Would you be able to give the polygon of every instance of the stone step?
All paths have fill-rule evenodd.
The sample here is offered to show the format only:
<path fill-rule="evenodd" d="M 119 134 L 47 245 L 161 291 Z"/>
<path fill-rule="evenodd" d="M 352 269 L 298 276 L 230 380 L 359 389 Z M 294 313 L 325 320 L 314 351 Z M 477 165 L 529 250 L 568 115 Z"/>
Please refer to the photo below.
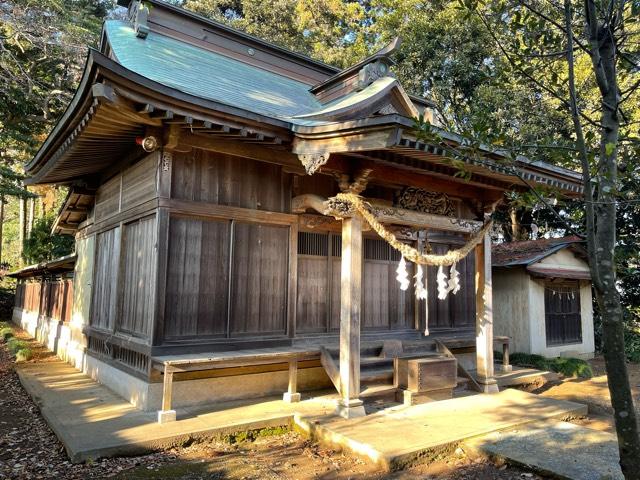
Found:
<path fill-rule="evenodd" d="M 359 418 L 345 419 L 338 417 L 295 415 L 295 425 L 303 432 L 307 433 L 326 447 L 343 450 L 388 470 L 404 469 L 441 453 L 444 449 L 454 448 L 462 441 L 497 431 L 519 428 L 525 425 L 537 425 L 543 420 L 569 418 L 586 414 L 587 409 L 584 405 L 542 397 L 513 389 L 508 389 L 493 395 L 480 394 L 408 407 L 400 406 Z"/>
<path fill-rule="evenodd" d="M 533 423 L 517 429 L 492 433 L 483 437 L 468 440 L 463 448 L 516 464 L 525 465 L 531 470 L 557 478 L 576 480 L 624 480 L 618 463 L 619 457 L 616 437 L 612 434 L 565 422 L 549 422 Z"/>

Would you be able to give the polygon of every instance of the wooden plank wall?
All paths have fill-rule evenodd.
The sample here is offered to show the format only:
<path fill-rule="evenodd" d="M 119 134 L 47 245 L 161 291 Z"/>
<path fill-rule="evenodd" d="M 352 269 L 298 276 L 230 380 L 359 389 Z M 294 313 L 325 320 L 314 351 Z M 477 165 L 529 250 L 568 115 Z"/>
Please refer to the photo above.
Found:
<path fill-rule="evenodd" d="M 288 212 L 290 203 L 290 175 L 283 175 L 281 166 L 220 154 L 199 150 L 187 153 L 176 154 L 173 163 L 171 195 L 175 199 L 205 202 L 251 209 L 279 212 Z"/>
<path fill-rule="evenodd" d="M 201 335 L 208 336 L 223 336 L 227 331 L 229 267 L 230 221 L 205 220 L 176 217 L 170 219 L 170 251 L 167 277 L 165 339 L 196 338 Z"/>
<path fill-rule="evenodd" d="M 207 220 L 173 216 L 170 221 L 169 258 L 166 294 L 166 304 L 164 338 L 170 340 L 207 337 L 211 338 L 250 335 L 284 335 L 286 330 L 286 309 L 288 266 L 288 243 L 289 227 L 239 222 L 228 220 Z"/>
<path fill-rule="evenodd" d="M 231 333 L 236 334 L 252 334 L 271 335 L 284 334 L 286 329 L 286 292 L 288 269 L 288 243 L 289 231 L 288 227 L 241 223 L 235 223 L 232 262 L 231 305 Z"/>
<path fill-rule="evenodd" d="M 90 322 L 91 326 L 105 330 L 111 330 L 115 327 L 118 277 L 118 271 L 120 256 L 120 243 L 121 227 L 116 227 L 96 235 L 96 254 L 94 270 L 94 277 L 92 291 L 92 301 Z"/>
<path fill-rule="evenodd" d="M 339 326 L 340 298 L 340 259 L 341 237 L 335 234 L 312 232 L 300 232 L 298 244 L 298 282 L 297 317 L 296 328 L 299 333 L 317 333 L 337 330 Z M 413 285 L 406 293 L 400 290 L 395 279 L 399 255 L 381 239 L 365 238 L 363 244 L 364 248 L 363 277 L 363 307 L 362 328 L 368 330 L 411 329 L 414 321 Z M 409 274 L 413 275 L 409 264 Z"/>
<path fill-rule="evenodd" d="M 268 216 L 257 215 L 258 211 L 288 213 L 291 196 L 291 175 L 283 173 L 280 166 L 198 150 L 187 153 L 175 153 L 172 164 L 171 198 L 178 201 L 199 202 L 192 205 L 182 202 L 178 212 L 170 214 L 169 225 L 166 287 L 162 342 L 168 342 L 250 336 L 283 336 L 288 334 L 288 288 L 290 275 L 289 238 L 295 218 L 291 216 L 291 223 L 283 225 L 281 220 L 270 225 Z M 228 215 L 222 211 L 208 219 L 201 207 L 208 204 L 247 209 L 242 219 L 230 211 Z"/>
<path fill-rule="evenodd" d="M 156 216 L 152 215 L 125 225 L 123 242 L 122 275 L 118 282 L 120 286 L 121 309 L 119 313 L 118 330 L 146 338 L 151 334 L 155 297 L 155 276 L 157 263 L 156 258 Z"/>
<path fill-rule="evenodd" d="M 14 306 L 29 312 L 41 314 L 66 323 L 71 320 L 71 313 L 73 298 L 73 279 L 68 277 L 60 278 L 45 278 L 40 277 L 27 280 L 21 280 L 16 287 L 15 301 Z"/>
<path fill-rule="evenodd" d="M 157 220 L 154 206 L 146 204 L 157 197 L 157 177 L 160 153 L 154 152 L 117 173 L 97 190 L 93 215 L 96 226 L 92 227 L 96 233 L 95 262 L 90 319 L 91 327 L 114 333 L 120 331 L 128 335 L 140 338 L 140 343 L 149 343 L 154 319 L 157 261 Z"/>
<path fill-rule="evenodd" d="M 450 294 L 443 300 L 437 299 L 437 267 L 427 267 L 427 286 L 429 294 L 428 306 L 429 324 L 429 329 L 475 328 L 475 282 L 474 278 L 475 268 L 475 255 L 473 251 L 455 267 L 460 273 L 461 290 L 456 295 Z M 453 241 L 449 243 L 440 243 L 432 242 L 431 246 L 435 254 L 445 254 L 448 250 L 459 248 L 460 242 Z M 420 310 L 420 323 L 424 326 L 424 308 Z M 449 277 L 449 267 L 444 267 L 445 274 Z"/>
<path fill-rule="evenodd" d="M 99 187 L 96 193 L 94 212 L 95 223 L 100 222 L 128 210 L 156 197 L 157 193 L 156 172 L 157 174 L 158 153 L 154 152 L 123 171 L 119 173 Z"/>
<path fill-rule="evenodd" d="M 339 326 L 340 296 L 340 235 L 320 232 L 300 232 L 298 246 L 298 288 L 296 330 L 300 333 L 318 333 L 338 330 Z M 414 328 L 416 315 L 416 302 L 419 310 L 418 317 L 422 329 L 424 325 L 425 302 L 414 301 L 413 283 L 414 267 L 411 263 L 407 264 L 408 273 L 412 283 L 407 291 L 401 291 L 395 277 L 400 255 L 379 238 L 364 238 L 363 307 L 362 330 L 400 330 Z M 428 267 L 427 272 L 429 299 L 428 306 L 431 329 L 471 328 L 474 324 L 475 313 L 474 292 L 474 256 L 472 254 L 457 266 L 461 276 L 462 290 L 456 295 L 450 295 L 444 300 L 437 299 L 436 275 L 437 268 Z M 431 243 L 435 253 L 443 253 L 450 249 L 460 247 L 456 242 L 448 243 Z"/>

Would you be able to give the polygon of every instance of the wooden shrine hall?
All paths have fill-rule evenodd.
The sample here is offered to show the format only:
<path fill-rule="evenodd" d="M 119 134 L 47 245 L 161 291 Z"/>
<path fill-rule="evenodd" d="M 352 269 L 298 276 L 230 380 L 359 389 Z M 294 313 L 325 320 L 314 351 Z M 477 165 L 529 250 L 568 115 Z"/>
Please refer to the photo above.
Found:
<path fill-rule="evenodd" d="M 98 50 L 91 50 L 75 98 L 27 168 L 29 183 L 66 185 L 70 192 L 55 224 L 55 231 L 76 236 L 72 315 L 66 325 L 75 341 L 68 360 L 141 408 L 160 411 L 160 421 L 175 419 L 174 407 L 283 393 L 288 401 L 299 400 L 299 392 L 334 386 L 340 391 L 338 412 L 346 417 L 362 415 L 361 374 L 389 381 L 388 366 L 406 356 L 431 359 L 450 358 L 457 346 L 471 354 L 475 385 L 484 392 L 498 391 L 494 376 L 489 218 L 506 191 L 527 189 L 523 180 L 570 196 L 582 193 L 580 174 L 525 158 L 512 161 L 486 148 L 481 155 L 452 158 L 450 153 L 462 140 L 436 127 L 442 141 L 425 141 L 416 136 L 414 119 L 420 115 L 434 123 L 430 101 L 407 94 L 391 71 L 396 42 L 350 68 L 340 70 L 157 0 L 119 2 L 129 8 L 128 21 L 106 20 Z"/>

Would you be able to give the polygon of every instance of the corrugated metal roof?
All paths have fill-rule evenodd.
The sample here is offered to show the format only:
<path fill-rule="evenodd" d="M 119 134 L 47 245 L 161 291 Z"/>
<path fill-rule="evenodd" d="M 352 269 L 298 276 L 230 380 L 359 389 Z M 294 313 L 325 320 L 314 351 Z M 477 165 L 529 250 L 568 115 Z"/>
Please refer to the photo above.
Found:
<path fill-rule="evenodd" d="M 105 23 L 105 30 L 110 46 L 117 61 L 126 68 L 154 81 L 189 94 L 271 117 L 300 124 L 308 124 L 313 122 L 294 120 L 290 117 L 318 110 L 322 107 L 306 84 L 216 53 L 152 32 L 144 39 L 138 38 L 129 24 L 121 21 L 111 20 Z"/>

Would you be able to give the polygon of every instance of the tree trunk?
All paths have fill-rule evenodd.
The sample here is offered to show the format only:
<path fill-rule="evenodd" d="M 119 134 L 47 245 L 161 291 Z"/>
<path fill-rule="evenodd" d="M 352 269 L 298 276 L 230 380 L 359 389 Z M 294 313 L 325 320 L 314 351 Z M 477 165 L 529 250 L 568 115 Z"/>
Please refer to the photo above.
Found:
<path fill-rule="evenodd" d="M 19 240 L 18 244 L 19 252 L 19 261 L 20 265 L 24 265 L 24 260 L 23 256 L 24 252 L 24 245 L 26 229 L 26 199 L 23 197 L 19 197 Z"/>
<path fill-rule="evenodd" d="M 596 202 L 594 206 L 595 222 L 590 222 L 586 240 L 592 244 L 590 251 L 596 254 L 590 257 L 590 268 L 595 279 L 594 286 L 602 317 L 604 353 L 611 401 L 614 412 L 622 472 L 627 480 L 640 480 L 640 438 L 636 414 L 627 371 L 624 336 L 624 320 L 619 294 L 616 287 L 616 265 L 615 261 L 616 229 L 617 153 L 619 140 L 618 83 L 616 64 L 617 47 L 613 32 L 614 28 L 607 24 L 600 24 L 597 19 L 596 6 L 593 0 L 586 0 L 585 6 L 592 64 L 602 98 L 601 105 L 602 109 L 600 139 L 600 149 L 598 157 Z"/>
<path fill-rule="evenodd" d="M 35 212 L 35 198 L 30 198 L 28 201 L 28 209 L 27 232 L 27 237 L 30 237 L 34 222 Z"/>
<path fill-rule="evenodd" d="M 3 246 L 3 238 L 5 206 L 5 199 L 4 195 L 0 195 L 0 265 L 2 264 Z"/>

